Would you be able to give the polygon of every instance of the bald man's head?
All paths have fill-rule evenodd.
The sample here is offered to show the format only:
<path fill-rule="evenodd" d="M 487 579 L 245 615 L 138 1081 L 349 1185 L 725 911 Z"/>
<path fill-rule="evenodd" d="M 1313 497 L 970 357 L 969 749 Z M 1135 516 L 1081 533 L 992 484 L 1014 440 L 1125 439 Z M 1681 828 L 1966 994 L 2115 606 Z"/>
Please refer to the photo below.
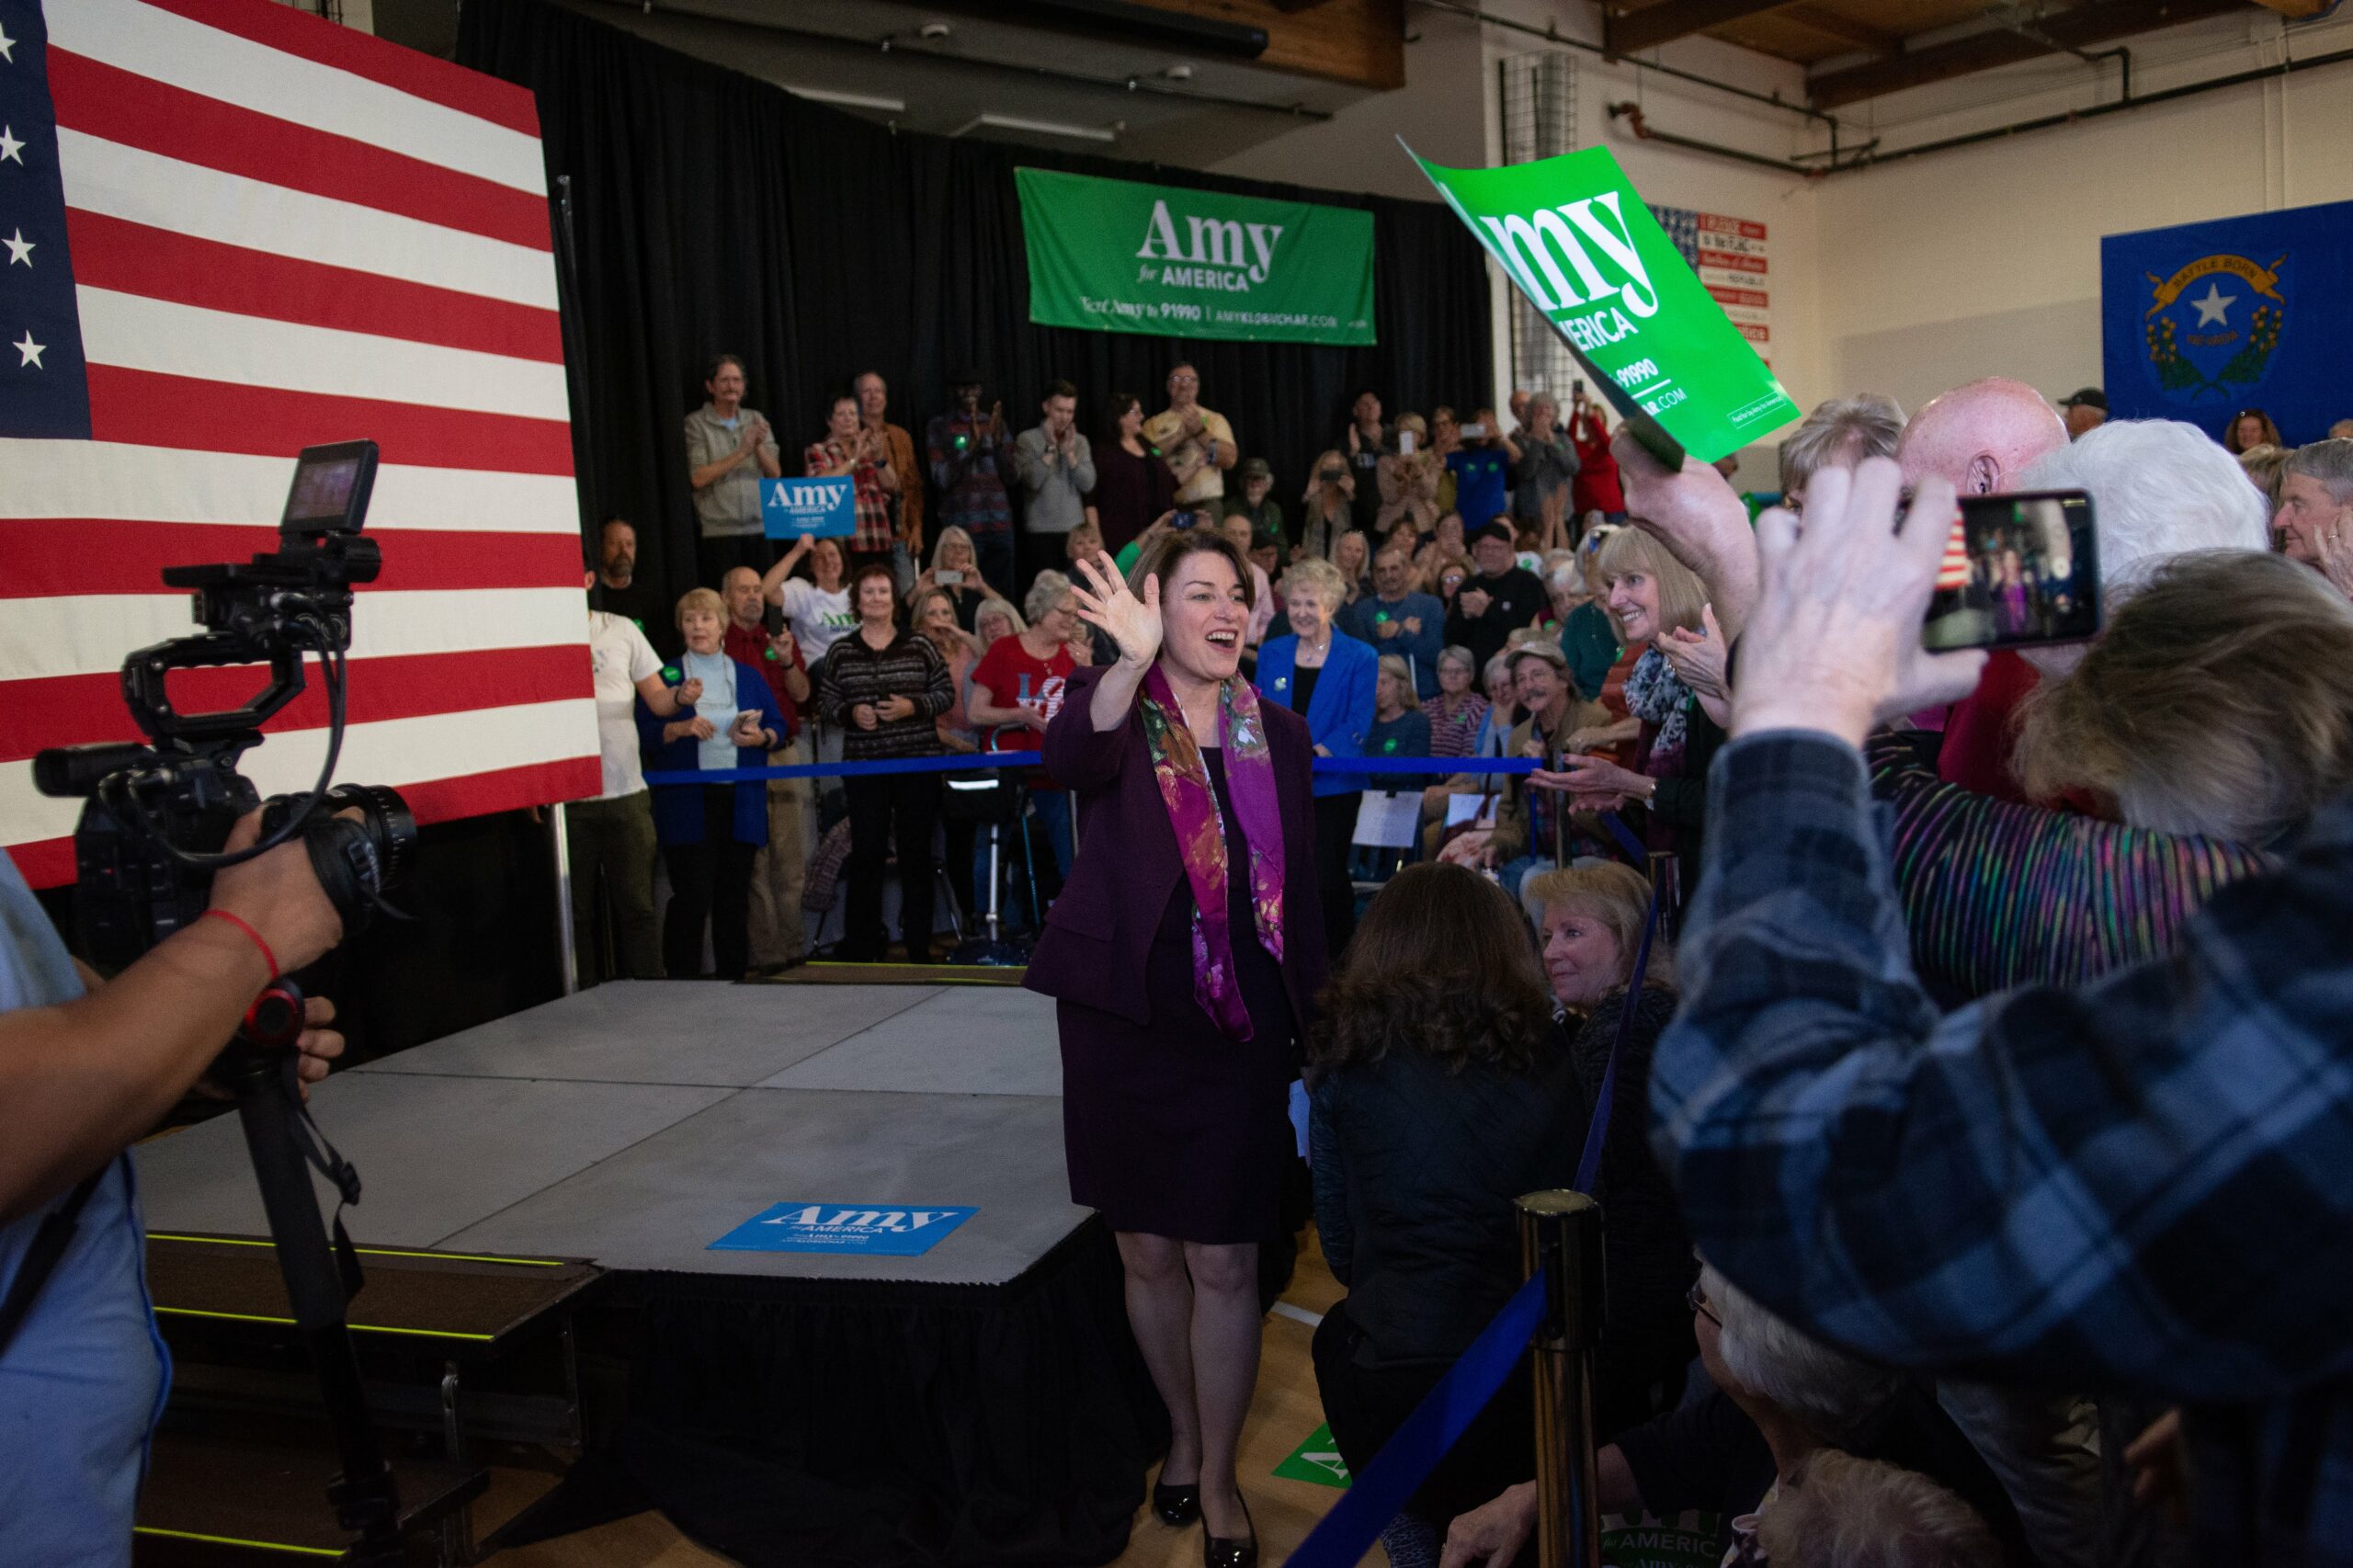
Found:
<path fill-rule="evenodd" d="M 1944 477 L 1962 494 L 1984 494 L 2014 487 L 2018 474 L 2037 457 L 2067 444 L 2069 437 L 2063 419 L 2038 390 L 2018 381 L 1990 377 L 1961 385 L 1933 399 L 1915 415 L 1900 437 L 1896 455 L 1907 489 L 1930 477 Z"/>
<path fill-rule="evenodd" d="M 758 624 L 764 614 L 763 581 L 760 574 L 748 567 L 739 566 L 729 571 L 722 579 L 722 592 L 734 624 L 746 628 Z"/>

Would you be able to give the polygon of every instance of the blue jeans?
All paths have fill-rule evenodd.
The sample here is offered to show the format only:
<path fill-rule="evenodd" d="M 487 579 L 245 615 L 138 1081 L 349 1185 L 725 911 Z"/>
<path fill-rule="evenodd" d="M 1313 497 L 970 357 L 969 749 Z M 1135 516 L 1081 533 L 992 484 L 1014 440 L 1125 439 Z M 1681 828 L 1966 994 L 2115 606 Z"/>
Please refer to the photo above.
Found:
<path fill-rule="evenodd" d="M 972 533 L 977 567 L 983 578 L 1001 594 L 1017 603 L 1014 541 L 1009 528 Z"/>
<path fill-rule="evenodd" d="M 1057 870 L 1063 879 L 1068 878 L 1074 853 L 1070 796 L 1068 792 L 1060 789 L 1039 788 L 1032 791 L 1029 798 L 1035 811 L 1038 830 L 1042 831 L 1051 847 Z"/>

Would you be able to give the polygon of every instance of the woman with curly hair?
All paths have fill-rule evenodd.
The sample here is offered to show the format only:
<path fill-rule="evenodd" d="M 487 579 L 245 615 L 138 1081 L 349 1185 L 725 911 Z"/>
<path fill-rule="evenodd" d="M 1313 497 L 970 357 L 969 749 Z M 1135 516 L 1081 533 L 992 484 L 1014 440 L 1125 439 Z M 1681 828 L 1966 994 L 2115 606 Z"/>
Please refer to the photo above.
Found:
<path fill-rule="evenodd" d="M 1587 1118 L 1586 1095 L 1554 1016 L 1553 999 L 1519 912 L 1498 886 L 1464 867 L 1428 863 L 1406 867 L 1372 901 L 1324 999 L 1308 1052 L 1316 1218 L 1324 1256 L 1350 1294 L 1328 1312 L 1313 1342 L 1323 1404 L 1337 1447 L 1353 1470 L 1365 1465 L 1518 1287 L 1521 1275 L 1512 1199 L 1529 1191 L 1572 1185 Z M 1495 1398 L 1413 1500 L 1396 1531 L 1433 1542 L 1449 1517 L 1533 1474 L 1531 1392 L 1523 1369 Z M 1392 1560 L 1411 1556 L 1413 1543 L 1399 1539 Z"/>

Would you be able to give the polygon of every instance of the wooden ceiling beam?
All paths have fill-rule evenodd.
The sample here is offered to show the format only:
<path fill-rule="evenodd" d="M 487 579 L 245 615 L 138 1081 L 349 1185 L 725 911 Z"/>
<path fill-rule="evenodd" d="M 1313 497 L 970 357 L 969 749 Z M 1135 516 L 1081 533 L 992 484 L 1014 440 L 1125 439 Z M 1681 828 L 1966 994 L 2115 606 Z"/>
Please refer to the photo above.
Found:
<path fill-rule="evenodd" d="M 1897 52 L 1903 46 L 1902 35 L 1843 15 L 1822 4 L 1801 3 L 1785 6 L 1781 18 L 1877 56 Z"/>
<path fill-rule="evenodd" d="M 2001 28 L 1809 78 L 1807 93 L 1815 108 L 1827 110 L 1869 98 L 2045 56 L 2070 48 L 2086 48 L 2146 31 L 2244 9 L 2245 0 L 2106 0 L 2048 15 L 2038 21 L 2035 38 Z"/>
<path fill-rule="evenodd" d="M 1790 0 L 1663 0 L 1658 4 L 1630 11 L 1621 6 L 1606 7 L 1603 19 L 1604 49 L 1611 54 L 1632 54 L 1722 25 L 1782 8 Z"/>

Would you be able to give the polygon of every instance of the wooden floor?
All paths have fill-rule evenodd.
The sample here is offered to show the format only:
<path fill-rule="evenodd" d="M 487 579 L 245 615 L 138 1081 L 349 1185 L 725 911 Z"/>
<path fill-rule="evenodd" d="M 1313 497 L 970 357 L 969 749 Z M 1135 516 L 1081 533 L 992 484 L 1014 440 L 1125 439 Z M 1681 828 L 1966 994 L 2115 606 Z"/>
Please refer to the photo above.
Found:
<path fill-rule="evenodd" d="M 1279 1310 L 1264 1323 L 1262 1369 L 1242 1449 L 1243 1484 L 1259 1536 L 1262 1562 L 1279 1565 L 1341 1494 L 1333 1488 L 1271 1474 L 1323 1421 L 1310 1355 L 1312 1324 Z M 730 1561 L 688 1542 L 660 1513 L 648 1513 L 589 1531 L 497 1554 L 487 1561 L 496 1568 L 709 1568 Z M 1199 1527 L 1169 1529 L 1140 1507 L 1128 1549 L 1116 1562 L 1120 1568 L 1185 1568 L 1200 1561 Z M 1313 1319 L 1343 1294 L 1312 1242 L 1302 1256 L 1284 1302 L 1300 1314 Z M 477 1515 L 494 1519 L 508 1511 L 494 1506 L 499 1493 L 544 1489 L 545 1478 L 523 1472 L 497 1472 L 493 1495 Z M 1376 1547 L 1365 1562 L 1384 1564 L 1387 1558 Z"/>

